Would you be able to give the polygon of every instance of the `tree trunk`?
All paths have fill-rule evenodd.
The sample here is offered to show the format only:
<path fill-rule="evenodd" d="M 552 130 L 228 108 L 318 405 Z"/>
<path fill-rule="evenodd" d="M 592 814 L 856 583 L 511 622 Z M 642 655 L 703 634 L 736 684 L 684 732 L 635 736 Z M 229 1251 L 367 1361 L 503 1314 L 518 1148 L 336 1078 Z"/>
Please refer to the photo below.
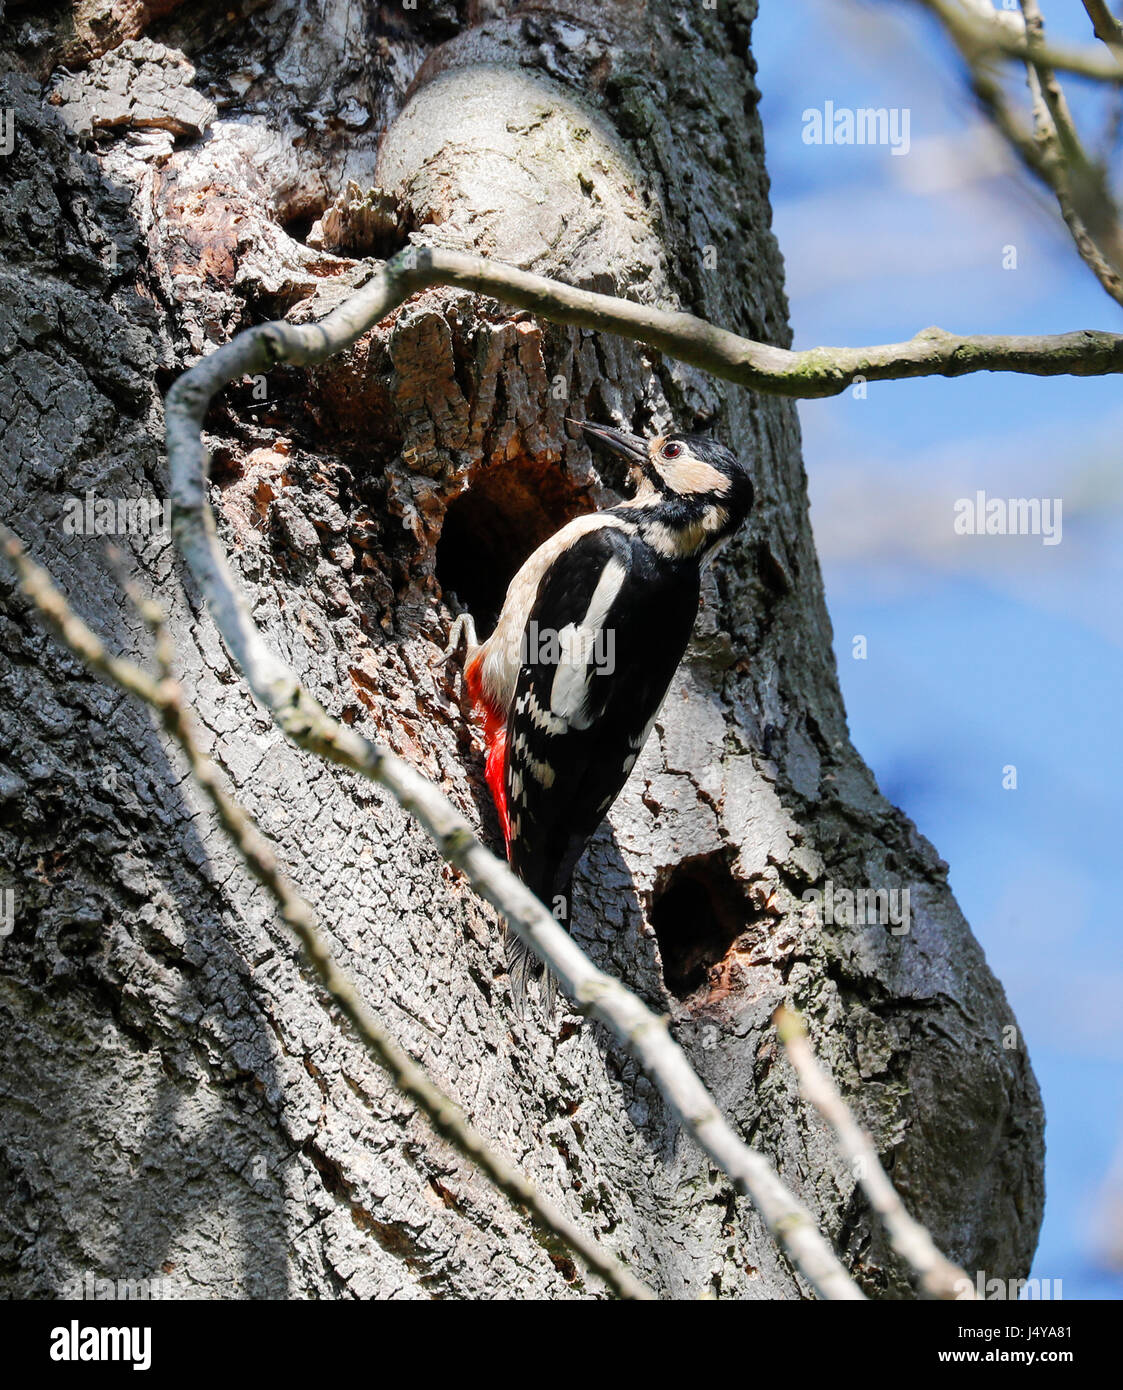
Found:
<path fill-rule="evenodd" d="M 513 1015 L 498 924 L 385 794 L 288 746 L 252 703 L 164 532 L 99 535 L 95 499 L 167 496 L 159 398 L 177 372 L 248 324 L 284 314 L 316 318 L 363 279 L 362 261 L 415 241 L 467 249 L 581 286 L 695 313 L 756 339 L 788 345 L 781 259 L 772 235 L 749 30 L 753 5 L 571 1 L 555 14 L 547 5 L 286 3 L 91 4 L 50 20 L 11 5 L 2 23 L 16 143 L 4 162 L 0 415 L 3 512 L 114 650 L 149 650 L 106 549 L 164 605 L 208 746 L 330 928 L 331 944 L 379 1015 L 497 1146 L 665 1296 L 795 1297 L 808 1294 L 748 1205 L 677 1132 L 656 1090 L 596 1024 Z M 327 708 L 415 762 L 499 842 L 482 778 L 480 741 L 439 661 L 453 593 L 487 629 L 516 565 L 561 522 L 614 496 L 566 417 L 715 430 L 756 467 L 758 503 L 751 524 L 709 575 L 695 638 L 644 755 L 577 875 L 574 933 L 592 956 L 662 1009 L 723 1108 L 801 1195 L 871 1296 L 910 1297 L 911 1286 L 779 1051 L 769 1017 L 784 998 L 807 1014 L 818 1051 L 867 1125 L 909 1207 L 969 1272 L 1025 1276 L 1042 1208 L 1042 1111 L 1020 1032 L 946 884 L 946 864 L 879 789 L 849 742 L 810 522 L 793 404 L 736 390 L 621 340 L 557 327 L 462 292 L 419 294 L 348 353 L 311 371 L 284 368 L 229 392 L 207 420 L 219 528 L 260 625 Z M 55 1296 L 82 1278 L 161 1279 L 164 1297 L 568 1297 L 602 1292 L 430 1133 L 326 1006 L 293 945 L 144 709 L 91 679 L 7 588 L 3 632 L 0 858 L 16 897 L 13 931 L 0 942 L 3 1107 L 0 1113 L 0 1286 L 6 1296 Z M 847 922 L 845 892 L 909 889 L 909 916 L 902 924 Z"/>

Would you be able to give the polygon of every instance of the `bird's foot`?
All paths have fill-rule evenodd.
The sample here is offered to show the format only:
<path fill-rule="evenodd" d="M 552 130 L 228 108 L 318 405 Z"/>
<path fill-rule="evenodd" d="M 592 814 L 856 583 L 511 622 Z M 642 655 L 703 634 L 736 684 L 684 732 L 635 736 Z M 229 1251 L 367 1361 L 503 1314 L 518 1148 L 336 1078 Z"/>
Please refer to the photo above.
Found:
<path fill-rule="evenodd" d="M 479 645 L 474 620 L 470 612 L 466 610 L 455 617 L 451 625 L 445 648 L 443 664 L 447 666 L 453 663 L 458 656 L 462 640 L 466 637 L 465 663 Z"/>

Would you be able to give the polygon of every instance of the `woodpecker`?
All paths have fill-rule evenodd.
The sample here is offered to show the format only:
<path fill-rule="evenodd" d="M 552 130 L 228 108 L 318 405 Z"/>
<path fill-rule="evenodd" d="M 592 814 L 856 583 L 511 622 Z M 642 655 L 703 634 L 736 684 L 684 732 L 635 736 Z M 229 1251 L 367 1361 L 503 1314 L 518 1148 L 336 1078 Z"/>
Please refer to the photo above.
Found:
<path fill-rule="evenodd" d="M 465 635 L 464 679 L 468 698 L 483 714 L 487 776 L 512 868 L 563 924 L 569 920 L 570 881 L 584 848 L 622 788 L 643 748 L 689 640 L 698 609 L 702 568 L 747 518 L 755 495 L 749 469 L 725 446 L 703 435 L 672 433 L 649 439 L 586 421 L 580 427 L 590 444 L 625 461 L 633 494 L 628 500 L 571 521 L 533 552 L 513 578 L 491 637 L 478 642 L 470 613 L 454 621 L 447 648 L 455 656 Z M 527 946 L 513 932 L 507 936 L 508 971 L 519 1014 L 524 1014 L 527 980 L 541 969 Z M 541 991 L 547 1015 L 553 1018 L 555 985 L 546 971 Z"/>

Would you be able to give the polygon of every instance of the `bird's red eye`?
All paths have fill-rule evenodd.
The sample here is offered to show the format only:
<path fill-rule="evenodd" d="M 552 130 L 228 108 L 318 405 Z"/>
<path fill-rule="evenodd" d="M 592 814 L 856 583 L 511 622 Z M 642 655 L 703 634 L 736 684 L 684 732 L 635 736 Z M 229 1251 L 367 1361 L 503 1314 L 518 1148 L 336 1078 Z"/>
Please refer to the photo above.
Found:
<path fill-rule="evenodd" d="M 680 443 L 670 442 L 663 446 L 662 453 L 665 458 L 672 459 L 678 457 L 683 451 L 683 447 Z"/>

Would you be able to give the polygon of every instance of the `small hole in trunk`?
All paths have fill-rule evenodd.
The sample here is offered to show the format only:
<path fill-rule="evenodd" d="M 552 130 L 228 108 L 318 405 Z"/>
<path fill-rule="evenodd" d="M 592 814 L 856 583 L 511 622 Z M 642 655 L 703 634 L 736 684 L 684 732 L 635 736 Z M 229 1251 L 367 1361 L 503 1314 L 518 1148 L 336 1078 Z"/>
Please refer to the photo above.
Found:
<path fill-rule="evenodd" d="M 684 1000 L 708 990 L 711 969 L 723 961 L 731 946 L 749 925 L 749 910 L 731 877 L 723 855 L 715 854 L 704 858 L 686 861 L 672 869 L 662 887 L 657 889 L 651 912 L 651 922 L 658 940 L 666 987 L 677 999 Z"/>

